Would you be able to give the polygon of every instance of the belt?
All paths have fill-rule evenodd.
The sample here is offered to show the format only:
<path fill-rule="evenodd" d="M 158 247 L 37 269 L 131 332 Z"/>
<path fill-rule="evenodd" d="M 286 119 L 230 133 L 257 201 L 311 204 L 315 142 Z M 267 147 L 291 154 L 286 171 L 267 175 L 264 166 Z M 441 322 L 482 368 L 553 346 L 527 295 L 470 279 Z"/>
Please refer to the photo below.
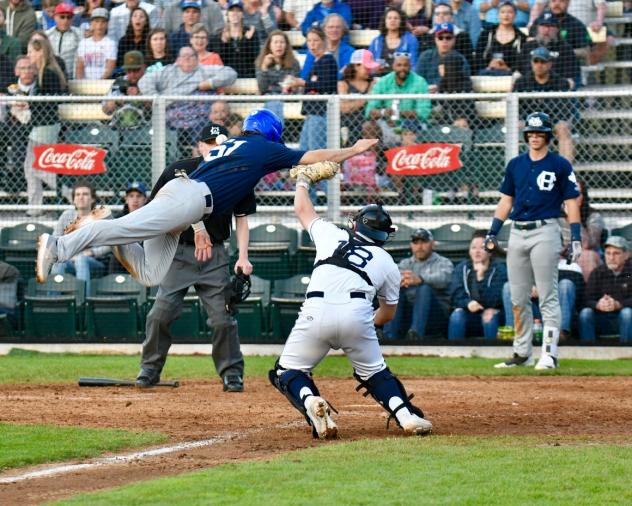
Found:
<path fill-rule="evenodd" d="M 527 231 L 536 229 L 549 223 L 545 220 L 537 220 L 532 222 L 514 222 L 513 225 L 517 230 L 523 231 Z"/>
<path fill-rule="evenodd" d="M 306 298 L 324 298 L 325 294 L 323 291 L 311 291 L 306 293 Z M 366 293 L 362 292 L 350 292 L 348 296 L 352 299 L 365 299 L 366 301 Z"/>

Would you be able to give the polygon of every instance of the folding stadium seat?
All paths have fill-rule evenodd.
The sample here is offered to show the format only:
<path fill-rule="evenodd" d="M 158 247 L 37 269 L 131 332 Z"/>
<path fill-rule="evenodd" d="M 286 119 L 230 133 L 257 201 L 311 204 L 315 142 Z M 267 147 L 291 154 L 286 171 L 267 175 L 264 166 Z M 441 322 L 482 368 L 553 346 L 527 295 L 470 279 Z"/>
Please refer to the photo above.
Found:
<path fill-rule="evenodd" d="M 248 298 L 243 302 L 238 304 L 236 308 L 238 312 L 236 316 L 238 324 L 238 329 L 241 342 L 256 343 L 265 342 L 269 341 L 268 322 L 268 308 L 270 301 L 271 282 L 253 275 L 251 278 L 251 292 Z"/>
<path fill-rule="evenodd" d="M 475 229 L 469 225 L 464 223 L 449 223 L 432 230 L 433 236 L 435 241 L 435 251 L 439 254 L 446 257 L 455 262 L 468 258 L 469 245 L 472 235 Z"/>
<path fill-rule="evenodd" d="M 294 272 L 293 266 L 294 256 L 297 250 L 298 234 L 296 230 L 279 224 L 264 224 L 250 229 L 249 246 L 249 259 L 253 265 L 257 276 L 267 279 L 281 279 L 290 277 Z M 237 251 L 235 234 L 231 239 L 231 251 Z"/>
<path fill-rule="evenodd" d="M 611 235 L 615 235 L 625 237 L 628 241 L 632 241 L 632 224 L 630 224 L 623 227 L 619 228 L 612 229 L 611 234 Z"/>
<path fill-rule="evenodd" d="M 270 304 L 270 316 L 272 331 L 273 340 L 286 339 L 292 329 L 301 306 L 305 299 L 306 290 L 310 280 L 309 274 L 299 274 L 288 279 L 278 280 L 274 282 Z"/>
<path fill-rule="evenodd" d="M 112 274 L 102 278 L 93 280 L 91 284 L 91 292 L 86 299 L 86 328 L 88 337 L 103 339 L 124 339 L 136 341 L 143 329 L 142 324 L 142 308 L 146 300 L 146 287 L 137 282 L 128 274 Z"/>
<path fill-rule="evenodd" d="M 52 229 L 44 225 L 37 223 L 30 222 L 18 224 L 12 227 L 5 227 L 0 232 L 0 260 L 15 266 L 20 272 L 23 279 L 28 279 L 32 277 L 35 271 L 36 249 L 38 237 L 44 233 L 52 233 Z"/>
<path fill-rule="evenodd" d="M 413 233 L 415 229 L 407 225 L 401 224 L 395 224 L 397 231 L 385 245 L 384 249 L 389 252 L 395 261 L 396 262 L 408 257 L 411 253 L 410 245 L 412 233 Z"/>
<path fill-rule="evenodd" d="M 48 340 L 75 340 L 81 337 L 85 296 L 85 281 L 77 279 L 70 274 L 56 274 L 49 277 L 45 284 L 39 284 L 34 277 L 29 280 L 27 290 L 23 303 L 24 337 Z"/>

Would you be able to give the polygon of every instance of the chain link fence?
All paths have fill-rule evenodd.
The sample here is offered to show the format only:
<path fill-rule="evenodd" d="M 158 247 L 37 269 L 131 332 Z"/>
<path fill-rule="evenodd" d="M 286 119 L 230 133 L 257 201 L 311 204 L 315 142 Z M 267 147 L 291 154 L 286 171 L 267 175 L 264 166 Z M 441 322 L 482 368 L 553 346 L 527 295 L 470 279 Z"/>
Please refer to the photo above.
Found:
<path fill-rule="evenodd" d="M 71 189 L 79 178 L 87 178 L 95 185 L 99 203 L 121 210 L 126 189 L 131 182 L 144 182 L 149 188 L 171 161 L 193 155 L 200 129 L 212 118 L 223 123 L 236 136 L 245 115 L 256 107 L 267 107 L 284 115 L 284 142 L 291 147 L 312 149 L 346 147 L 362 136 L 376 136 L 381 140 L 374 151 L 346 161 L 340 177 L 316 187 L 313 197 L 318 209 L 334 222 L 343 223 L 359 206 L 382 199 L 400 230 L 389 248 L 397 260 L 409 255 L 409 230 L 421 226 L 433 230 L 457 224 L 464 231 L 487 227 L 499 195 L 498 190 L 507 160 L 524 150 L 520 122 L 529 111 L 546 110 L 556 126 L 553 147 L 571 157 L 578 176 L 586 183 L 592 206 L 602 214 L 609 230 L 620 229 L 631 222 L 632 91 L 509 94 L 498 92 L 498 81 L 489 80 L 491 92 L 453 95 L 380 95 L 376 115 L 367 110 L 367 95 L 294 96 L 254 95 L 253 80 L 239 80 L 222 95 L 179 97 L 173 96 L 117 97 L 112 108 L 107 96 L 30 97 L 13 95 L 0 97 L 0 166 L 5 167 L 0 183 L 1 254 L 4 261 L 17 267 L 23 280 L 21 291 L 27 293 L 33 281 L 34 242 L 40 231 L 53 229 L 62 210 L 72 208 Z M 314 252 L 313 245 L 300 229 L 292 211 L 293 187 L 285 172 L 269 175 L 257 185 L 258 213 L 251 217 L 251 254 L 256 274 L 269 283 L 255 287 L 265 301 L 277 285 L 287 291 L 281 299 L 301 299 L 305 285 L 285 286 L 282 280 L 310 273 Z M 289 329 L 282 326 L 284 305 L 277 303 L 275 316 L 268 312 L 263 327 L 248 327 L 247 316 L 263 308 L 242 307 L 245 340 L 256 341 L 272 334 L 278 341 Z M 431 115 L 421 122 L 408 114 L 403 104 L 430 101 Z M 33 109 L 50 113 L 45 124 L 32 125 Z M 191 312 L 200 322 L 198 335 L 206 336 L 199 307 Z M 142 335 L 142 310 L 138 309 L 137 331 L 133 340 Z M 317 114 L 305 114 L 304 103 L 321 104 L 310 109 Z M 295 315 L 295 304 L 287 311 Z"/>

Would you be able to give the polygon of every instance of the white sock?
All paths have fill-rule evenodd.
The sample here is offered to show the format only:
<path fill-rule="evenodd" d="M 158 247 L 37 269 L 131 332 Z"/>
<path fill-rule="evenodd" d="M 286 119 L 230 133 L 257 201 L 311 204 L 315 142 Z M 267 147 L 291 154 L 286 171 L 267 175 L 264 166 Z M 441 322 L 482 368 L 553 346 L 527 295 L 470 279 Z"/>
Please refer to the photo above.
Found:
<path fill-rule="evenodd" d="M 299 398 L 302 399 L 306 399 L 303 402 L 305 406 L 305 402 L 309 396 L 313 396 L 313 394 L 312 390 L 308 387 L 302 387 L 300 391 L 299 392 Z"/>
<path fill-rule="evenodd" d="M 543 328 L 542 354 L 546 353 L 552 356 L 558 358 L 559 329 L 545 324 Z"/>
<path fill-rule="evenodd" d="M 404 407 L 397 411 L 396 416 L 397 420 L 402 423 L 412 415 L 408 408 Z M 388 405 L 391 410 L 395 410 L 398 407 L 403 404 L 403 400 L 398 397 L 391 397 L 388 402 Z"/>

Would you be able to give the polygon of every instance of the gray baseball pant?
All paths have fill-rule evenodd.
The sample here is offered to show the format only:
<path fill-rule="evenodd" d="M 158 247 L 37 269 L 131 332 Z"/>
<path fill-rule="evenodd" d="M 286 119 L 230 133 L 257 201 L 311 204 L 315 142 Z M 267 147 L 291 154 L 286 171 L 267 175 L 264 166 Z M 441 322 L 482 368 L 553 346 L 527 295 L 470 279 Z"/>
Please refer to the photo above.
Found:
<path fill-rule="evenodd" d="M 144 285 L 151 286 L 159 284 L 170 268 L 178 243 L 180 233 L 213 209 L 206 207 L 206 197 L 210 192 L 206 184 L 184 178 L 176 178 L 165 185 L 150 203 L 133 212 L 115 220 L 102 220 L 89 223 L 70 234 L 57 238 L 57 248 L 58 262 L 62 262 L 71 258 L 85 249 L 98 246 L 108 246 L 126 245 L 115 251 L 117 257 L 135 279 Z M 144 241 L 144 247 L 137 243 Z"/>
<path fill-rule="evenodd" d="M 198 262 L 194 255 L 195 247 L 191 245 L 178 244 L 172 265 L 161 283 L 153 306 L 148 315 L 146 325 L 146 338 L 143 344 L 141 363 L 141 368 L 162 371 L 172 342 L 171 325 L 181 315 L 184 298 L 190 286 L 194 286 L 197 293 L 209 316 L 207 323 L 213 330 L 213 338 L 212 355 L 217 373 L 222 377 L 228 374 L 237 374 L 243 377 L 244 361 L 240 346 L 237 321 L 226 311 L 224 289 L 230 283 L 229 258 L 225 247 L 220 245 L 214 248 L 212 259 L 203 263 Z"/>
<path fill-rule="evenodd" d="M 558 266 L 561 249 L 560 227 L 557 220 L 550 219 L 547 224 L 533 230 L 521 231 L 512 226 L 508 245 L 507 256 L 508 275 L 514 318 L 514 339 L 513 346 L 514 352 L 521 356 L 526 357 L 532 355 L 532 338 L 533 316 L 531 302 L 531 291 L 534 284 L 538 290 L 540 310 L 543 318 L 543 347 L 548 346 L 551 354 L 557 357 L 557 344 L 561 322 L 558 288 Z"/>

